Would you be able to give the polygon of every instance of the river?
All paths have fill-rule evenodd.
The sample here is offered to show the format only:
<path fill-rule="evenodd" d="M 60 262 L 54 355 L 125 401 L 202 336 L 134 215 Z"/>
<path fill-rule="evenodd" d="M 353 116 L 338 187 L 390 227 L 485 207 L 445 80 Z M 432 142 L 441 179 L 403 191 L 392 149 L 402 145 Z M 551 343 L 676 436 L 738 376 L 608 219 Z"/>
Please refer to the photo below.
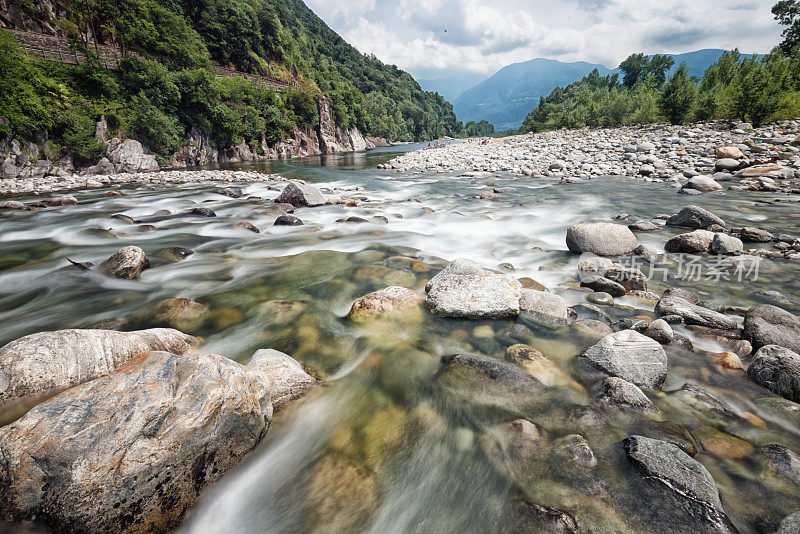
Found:
<path fill-rule="evenodd" d="M 220 183 L 191 184 L 158 190 L 127 187 L 122 197 L 105 197 L 105 190 L 77 191 L 79 206 L 0 215 L 0 345 L 35 331 L 83 327 L 139 314 L 167 297 L 187 297 L 209 307 L 208 318 L 191 333 L 203 337 L 203 350 L 244 362 L 258 348 L 276 348 L 299 360 L 327 384 L 276 415 L 267 436 L 253 455 L 205 493 L 182 526 L 185 533 L 372 532 L 512 532 L 509 504 L 520 499 L 570 511 L 587 532 L 659 532 L 645 510 L 651 505 L 629 485 L 619 441 L 653 423 L 669 421 L 689 431 L 702 445 L 696 457 L 713 475 L 730 518 L 745 533 L 777 524 L 798 506 L 800 489 L 763 475 L 755 448 L 771 443 L 796 445 L 800 436 L 798 405 L 767 395 L 740 371 L 720 370 L 713 354 L 728 350 L 720 337 L 677 328 L 695 344 L 695 352 L 669 349 L 669 375 L 662 391 L 649 395 L 661 412 L 653 416 L 613 415 L 600 425 L 583 425 L 575 408 L 592 404 L 591 383 L 581 375 L 574 358 L 599 338 L 571 328 L 535 330 L 523 340 L 557 364 L 556 386 L 533 406 L 515 415 L 535 422 L 540 436 L 535 455 L 522 462 L 507 459 L 498 425 L 508 419 L 471 406 L 469 393 L 440 385 L 441 355 L 472 352 L 502 359 L 513 322 L 442 319 L 426 313 L 421 322 L 355 325 L 344 318 L 356 297 L 394 284 L 422 290 L 427 280 L 453 258 L 468 258 L 494 269 L 513 269 L 514 277 L 531 277 L 573 304 L 585 302 L 586 292 L 575 287 L 578 257 L 567 252 L 564 239 L 568 225 L 627 213 L 642 220 L 695 203 L 722 217 L 731 226 L 766 224 L 787 233 L 796 231 L 799 211 L 789 203 L 759 203 L 743 192 L 687 198 L 663 183 L 647 183 L 626 178 L 602 178 L 582 184 L 560 185 L 553 180 L 504 177 L 475 180 L 451 174 L 399 174 L 375 168 L 410 147 L 237 166 L 306 180 L 320 187 L 363 188 L 357 208 L 338 205 L 296 210 L 305 226 L 273 227 L 275 216 L 261 204 L 214 194 Z M 740 280 L 710 276 L 681 280 L 679 259 L 670 257 L 650 282 L 652 292 L 679 285 L 718 305 L 747 306 L 769 301 L 764 291 L 781 291 L 785 310 L 800 313 L 800 284 L 795 263 L 769 261 Z M 154 265 L 136 282 L 103 278 L 69 265 L 64 258 L 98 263 L 129 243 L 144 248 Z M 598 464 L 589 473 L 563 454 L 563 437 L 581 433 L 593 452 Z M 604 311 L 614 320 L 653 313 L 653 302 L 623 296 Z M 708 410 L 677 390 L 686 382 L 702 386 L 724 402 L 730 412 Z M 638 237 L 660 249 L 675 229 L 663 228 Z M 200 203 L 218 213 L 217 218 L 175 216 Z M 275 197 L 263 183 L 244 184 L 245 196 Z M 388 223 L 344 224 L 335 221 L 348 216 L 388 218 Z M 121 213 L 157 228 L 143 233 L 112 215 Z M 195 253 L 177 262 L 164 251 L 171 247 L 187 247 Z M 492 188 L 510 188 L 491 201 L 472 197 Z M 258 235 L 232 226 L 246 220 L 262 230 Z"/>

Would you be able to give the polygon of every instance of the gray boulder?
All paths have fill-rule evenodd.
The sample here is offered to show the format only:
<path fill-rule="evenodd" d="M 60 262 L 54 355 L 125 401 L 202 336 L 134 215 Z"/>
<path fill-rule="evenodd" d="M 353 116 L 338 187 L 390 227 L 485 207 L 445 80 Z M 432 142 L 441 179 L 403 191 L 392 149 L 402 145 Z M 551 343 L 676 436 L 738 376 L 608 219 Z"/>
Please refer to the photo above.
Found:
<path fill-rule="evenodd" d="M 131 280 L 136 280 L 140 278 L 142 271 L 150 267 L 150 262 L 144 251 L 140 248 L 135 246 L 126 246 L 113 255 L 99 266 L 98 269 L 105 274 L 119 278 Z"/>
<path fill-rule="evenodd" d="M 272 349 L 262 349 L 255 352 L 247 363 L 247 369 L 252 372 L 262 373 L 270 378 L 270 398 L 273 409 L 277 411 L 290 402 L 300 397 L 319 384 L 319 381 L 307 373 L 299 362 L 282 352 Z"/>
<path fill-rule="evenodd" d="M 616 408 L 621 410 L 642 413 L 654 413 L 659 411 L 658 409 L 642 391 L 641 389 L 634 384 L 618 377 L 609 377 L 602 382 L 600 388 L 600 403 L 605 406 Z"/>
<path fill-rule="evenodd" d="M 636 237 L 627 226 L 610 223 L 596 222 L 598 223 L 583 223 L 571 226 L 567 229 L 566 243 L 570 251 L 579 254 L 590 252 L 602 256 L 621 256 L 631 253 L 638 245 Z"/>
<path fill-rule="evenodd" d="M 652 388 L 661 386 L 666 378 L 667 372 L 667 357 L 665 351 L 658 342 L 633 330 L 624 330 L 608 335 L 595 345 L 586 350 L 579 358 L 593 369 L 597 370 L 606 375 L 622 378 L 637 385 Z"/>
<path fill-rule="evenodd" d="M 439 279 L 431 288 L 427 296 L 426 303 L 433 313 L 442 317 L 452 317 L 472 319 L 502 319 L 516 317 L 519 313 L 520 298 L 522 286 L 514 277 L 503 274 L 487 274 L 485 275 L 449 275 Z"/>
<path fill-rule="evenodd" d="M 715 170 L 720 171 L 731 171 L 738 170 L 740 163 L 737 159 L 729 158 L 725 157 L 725 158 L 718 159 L 715 163 Z"/>
<path fill-rule="evenodd" d="M 520 320 L 527 323 L 536 323 L 551 327 L 559 327 L 568 325 L 570 321 L 569 311 L 563 298 L 552 293 L 527 289 L 522 289 L 519 301 L 520 311 Z"/>
<path fill-rule="evenodd" d="M 316 187 L 306 184 L 302 184 L 295 182 L 289 182 L 278 197 L 275 199 L 275 203 L 285 203 L 290 204 L 295 207 L 311 207 L 323 205 L 327 203 L 327 199 Z"/>
<path fill-rule="evenodd" d="M 725 226 L 725 222 L 720 218 L 707 210 L 694 205 L 689 205 L 682 209 L 676 214 L 670 217 L 666 221 L 666 225 L 673 226 L 677 226 L 702 229 L 714 225 Z"/>
<path fill-rule="evenodd" d="M 116 172 L 125 173 L 149 172 L 159 170 L 159 166 L 154 155 L 150 154 L 145 154 L 144 149 L 140 142 L 135 140 L 126 140 L 121 142 L 117 139 L 112 139 L 107 148 L 107 157 L 109 161 L 114 167 Z"/>
<path fill-rule="evenodd" d="M 740 230 L 740 238 L 744 241 L 748 242 L 765 243 L 773 241 L 774 237 L 771 233 L 765 230 L 752 227 L 745 227 Z"/>
<path fill-rule="evenodd" d="M 657 530 L 661 532 L 690 532 L 733 533 L 737 532 L 727 515 L 720 499 L 718 489 L 711 475 L 706 469 L 677 446 L 660 440 L 635 435 L 624 440 L 623 445 L 626 456 L 640 478 L 637 482 L 640 482 L 649 499 L 648 510 L 656 519 Z"/>
<path fill-rule="evenodd" d="M 683 318 L 686 324 L 697 325 L 713 328 L 718 328 L 728 330 L 736 329 L 739 325 L 734 319 L 723 314 L 695 304 L 693 304 L 682 298 L 677 296 L 663 296 L 656 305 L 655 310 L 658 315 L 663 316 L 677 315 Z"/>
<path fill-rule="evenodd" d="M 784 446 L 776 444 L 772 444 L 764 447 L 759 451 L 764 458 L 764 462 L 766 466 L 771 471 L 796 485 L 800 485 L 800 455 Z"/>
<path fill-rule="evenodd" d="M 715 234 L 705 230 L 695 230 L 695 231 L 678 235 L 671 238 L 665 243 L 665 251 L 675 253 L 703 254 L 711 251 L 711 247 Z"/>
<path fill-rule="evenodd" d="M 689 179 L 689 180 L 683 187 L 684 189 L 697 190 L 695 191 L 706 192 L 720 191 L 724 188 L 710 176 L 696 176 Z"/>
<path fill-rule="evenodd" d="M 744 252 L 743 244 L 741 240 L 733 236 L 723 233 L 716 233 L 711 244 L 711 250 L 714 254 L 727 255 L 739 254 Z"/>
<path fill-rule="evenodd" d="M 355 321 L 367 320 L 375 318 L 388 317 L 397 319 L 410 318 L 421 318 L 420 309 L 424 297 L 414 290 L 398 286 L 392 286 L 365 295 L 355 300 L 347 317 Z"/>
<path fill-rule="evenodd" d="M 767 345 L 762 347 L 755 353 L 754 358 L 747 370 L 748 375 L 755 382 L 776 394 L 795 402 L 800 402 L 800 354 L 786 348 L 775 345 Z"/>
<path fill-rule="evenodd" d="M 580 534 L 583 532 L 575 518 L 567 512 L 556 508 L 537 504 L 524 500 L 517 500 L 512 503 L 509 511 L 505 513 L 504 517 L 509 518 L 512 524 L 511 531 L 515 534 L 520 533 L 576 534 Z"/>
<path fill-rule="evenodd" d="M 796 534 L 800 533 L 800 510 L 799 510 L 788 516 L 782 521 L 778 530 L 775 534 Z"/>
<path fill-rule="evenodd" d="M 450 275 L 481 275 L 486 274 L 486 270 L 474 261 L 466 259 L 460 258 L 452 261 L 441 271 L 434 276 L 425 286 L 425 291 L 429 292 L 434 285 L 444 278 Z"/>
<path fill-rule="evenodd" d="M 175 528 L 201 492 L 256 447 L 267 430 L 272 411 L 269 395 L 270 376 L 258 370 L 251 370 L 222 356 L 198 354 L 188 357 L 162 352 L 145 352 L 114 374 L 79 385 L 32 409 L 28 414 L 0 431 L 0 519 L 15 522 L 35 519 L 58 531 L 123 532 L 169 531 Z"/>
<path fill-rule="evenodd" d="M 771 305 L 763 304 L 750 309 L 745 316 L 743 337 L 751 342 L 755 350 L 767 345 L 777 345 L 788 348 L 796 353 L 800 353 L 800 319 L 794 315 L 780 308 Z"/>
<path fill-rule="evenodd" d="M 662 344 L 670 343 L 674 338 L 674 333 L 671 326 L 663 319 L 658 319 L 651 322 L 646 328 L 643 333 L 647 336 Z"/>
<path fill-rule="evenodd" d="M 29 404 L 44 399 L 72 386 L 113 373 L 126 364 L 138 354 L 150 351 L 165 351 L 180 355 L 190 351 L 196 343 L 195 338 L 172 329 L 159 328 L 130 332 L 122 332 L 107 330 L 65 330 L 36 333 L 18 339 L 0 348 L 0 411 L 14 404 Z"/>

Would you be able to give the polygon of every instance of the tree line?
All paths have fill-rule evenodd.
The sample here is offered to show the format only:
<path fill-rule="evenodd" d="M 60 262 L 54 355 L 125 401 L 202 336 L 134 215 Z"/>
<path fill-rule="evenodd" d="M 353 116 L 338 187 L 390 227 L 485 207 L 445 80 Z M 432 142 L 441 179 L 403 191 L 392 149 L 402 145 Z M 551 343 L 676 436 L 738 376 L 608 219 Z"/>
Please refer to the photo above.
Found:
<path fill-rule="evenodd" d="M 674 66 L 674 59 L 664 55 L 647 56 L 641 53 L 633 54 L 619 65 L 620 74 L 601 76 L 597 69 L 576 83 L 554 89 L 547 97 L 541 98 L 538 106 L 527 115 L 520 132 L 531 132 L 568 127 L 607 127 L 668 121 L 674 124 L 682 124 L 693 120 L 732 119 L 749 122 L 756 126 L 772 121 L 800 116 L 800 0 L 783 0 L 774 6 L 772 12 L 785 27 L 782 44 L 763 57 L 742 55 L 738 50 L 726 52 L 698 78 L 690 76 L 686 64 L 681 64 L 671 75 L 666 76 Z"/>

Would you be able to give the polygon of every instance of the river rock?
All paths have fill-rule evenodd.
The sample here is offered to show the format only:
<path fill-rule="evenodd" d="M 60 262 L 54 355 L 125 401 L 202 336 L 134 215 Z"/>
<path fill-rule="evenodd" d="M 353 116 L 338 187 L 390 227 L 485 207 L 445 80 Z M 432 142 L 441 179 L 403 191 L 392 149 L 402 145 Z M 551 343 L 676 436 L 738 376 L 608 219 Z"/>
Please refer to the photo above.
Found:
<path fill-rule="evenodd" d="M 222 356 L 198 354 L 190 357 L 161 352 L 144 352 L 113 374 L 74 387 L 33 408 L 28 414 L 0 431 L 0 519 L 9 521 L 40 520 L 55 530 L 66 532 L 130 532 L 167 531 L 174 529 L 202 491 L 256 447 L 267 430 L 272 412 L 269 395 L 270 376 L 258 370 L 251 370 Z"/>
<path fill-rule="evenodd" d="M 74 196 L 68 195 L 63 195 L 42 201 L 42 204 L 49 207 L 54 207 L 71 206 L 78 205 L 78 201 Z"/>
<path fill-rule="evenodd" d="M 471 260 L 460 258 L 452 261 L 441 271 L 428 282 L 425 287 L 425 291 L 429 292 L 436 283 L 449 275 L 482 275 L 488 272 L 478 264 Z"/>
<path fill-rule="evenodd" d="M 665 243 L 665 251 L 675 253 L 703 254 L 711 251 L 711 247 L 715 234 L 705 230 L 695 230 L 695 231 L 678 235 L 671 238 Z"/>
<path fill-rule="evenodd" d="M 763 304 L 750 309 L 745 316 L 744 324 L 743 337 L 751 342 L 755 350 L 767 345 L 778 345 L 789 349 L 796 353 L 800 353 L 800 319 L 794 315 L 780 308 L 771 305 Z"/>
<path fill-rule="evenodd" d="M 517 500 L 512 503 L 510 512 L 505 515 L 511 518 L 512 527 L 510 533 L 515 534 L 531 533 L 556 534 L 579 534 L 583 532 L 575 518 L 567 512 L 556 508 L 537 504 L 524 500 Z"/>
<path fill-rule="evenodd" d="M 173 298 L 161 300 L 148 311 L 135 315 L 125 322 L 124 330 L 156 327 L 172 328 L 184 332 L 195 332 L 201 327 L 208 316 L 209 311 L 207 306 L 186 298 Z"/>
<path fill-rule="evenodd" d="M 742 241 L 736 237 L 723 233 L 715 233 L 711 245 L 711 252 L 715 254 L 726 255 L 731 255 L 743 253 L 744 249 Z"/>
<path fill-rule="evenodd" d="M 145 253 L 141 248 L 134 246 L 126 246 L 113 255 L 107 260 L 98 266 L 98 270 L 110 276 L 130 280 L 139 280 L 142 271 L 150 267 L 150 262 Z"/>
<path fill-rule="evenodd" d="M 740 237 L 742 241 L 761 243 L 765 243 L 773 241 L 774 237 L 771 233 L 765 230 L 751 227 L 745 227 L 740 230 Z"/>
<path fill-rule="evenodd" d="M 19 201 L 7 201 L 0 204 L 0 210 L 30 211 L 32 209 Z"/>
<path fill-rule="evenodd" d="M 782 521 L 778 530 L 775 534 L 796 534 L 800 533 L 800 510 L 799 510 L 788 516 Z"/>
<path fill-rule="evenodd" d="M 12 403 L 26 403 L 47 397 L 73 386 L 114 372 L 140 353 L 150 351 L 167 351 L 179 355 L 190 351 L 196 342 L 195 338 L 175 330 L 158 328 L 140 331 L 122 332 L 107 330 L 63 330 L 37 333 L 22 337 L 0 348 L 0 410 Z"/>
<path fill-rule="evenodd" d="M 736 529 L 731 523 L 723 507 L 717 487 L 712 477 L 705 467 L 693 459 L 676 445 L 662 441 L 635 435 L 624 440 L 623 445 L 626 456 L 640 477 L 646 492 L 651 499 L 648 505 L 649 512 L 658 519 L 656 531 L 664 532 L 691 532 L 736 533 Z"/>
<path fill-rule="evenodd" d="M 689 181 L 682 188 L 686 190 L 693 190 L 703 192 L 709 192 L 720 191 L 724 188 L 710 176 L 696 176 L 689 179 Z"/>
<path fill-rule="evenodd" d="M 775 345 L 765 345 L 756 352 L 753 360 L 747 370 L 748 374 L 753 381 L 775 393 L 795 402 L 800 402 L 800 355 L 792 350 Z"/>
<path fill-rule="evenodd" d="M 638 245 L 636 237 L 627 226 L 610 223 L 597 222 L 593 223 L 583 223 L 571 226 L 567 229 L 566 242 L 569 250 L 574 253 L 580 254 L 588 252 L 602 256 L 621 256 L 631 253 Z"/>
<path fill-rule="evenodd" d="M 735 146 L 726 146 L 724 147 L 720 147 L 716 149 L 716 157 L 720 159 L 730 159 L 737 160 L 742 159 L 745 157 L 741 149 Z"/>
<path fill-rule="evenodd" d="M 727 330 L 732 330 L 738 328 L 738 322 L 730 317 L 720 313 L 698 305 L 693 304 L 682 298 L 677 296 L 662 296 L 655 308 L 656 313 L 661 316 L 677 315 L 683 318 L 686 324 L 696 325 Z"/>
<path fill-rule="evenodd" d="M 643 413 L 653 413 L 658 412 L 658 409 L 642 391 L 641 389 L 634 384 L 618 377 L 609 377 L 602 382 L 600 388 L 600 400 L 601 404 L 627 411 Z"/>
<path fill-rule="evenodd" d="M 304 224 L 302 220 L 296 216 L 288 214 L 283 214 L 276 218 L 273 226 L 299 226 Z"/>
<path fill-rule="evenodd" d="M 209 208 L 200 207 L 191 209 L 188 215 L 193 215 L 212 218 L 217 217 L 216 212 Z"/>
<path fill-rule="evenodd" d="M 632 330 L 623 330 L 604 337 L 600 342 L 586 350 L 579 358 L 591 367 L 607 375 L 622 378 L 637 385 L 652 388 L 661 386 L 666 378 L 667 372 L 667 356 L 660 344 L 652 339 Z"/>
<path fill-rule="evenodd" d="M 412 316 L 421 318 L 420 305 L 424 297 L 412 289 L 398 286 L 392 286 L 384 289 L 367 294 L 355 300 L 347 317 L 356 321 L 368 320 L 373 318 L 386 317 L 400 318 Z"/>
<path fill-rule="evenodd" d="M 520 314 L 520 320 L 526 323 L 536 323 L 555 328 L 567 325 L 570 321 L 570 316 L 566 303 L 562 297 L 553 293 L 538 291 L 530 289 L 521 289 L 521 295 L 519 300 Z"/>
<path fill-rule="evenodd" d="M 736 159 L 730 158 L 720 158 L 715 163 L 715 170 L 720 171 L 734 171 L 738 169 L 741 163 Z"/>
<path fill-rule="evenodd" d="M 670 217 L 666 221 L 666 225 L 686 227 L 701 229 L 714 225 L 725 226 L 725 222 L 720 218 L 707 210 L 694 205 L 689 205 L 682 209 L 676 214 Z"/>
<path fill-rule="evenodd" d="M 431 288 L 427 296 L 426 303 L 433 313 L 442 317 L 452 317 L 472 319 L 501 319 L 517 317 L 520 309 L 521 284 L 512 276 L 503 274 L 465 275 L 452 274 L 439 279 Z"/>
<path fill-rule="evenodd" d="M 295 207 L 311 207 L 323 205 L 327 203 L 327 199 L 316 187 L 306 184 L 302 184 L 295 182 L 290 182 L 283 190 L 279 196 L 275 199 L 275 203 L 288 203 Z"/>
<path fill-rule="evenodd" d="M 773 472 L 796 485 L 800 485 L 800 455 L 784 446 L 775 444 L 764 446 L 759 452 L 764 456 L 766 466 Z"/>
<path fill-rule="evenodd" d="M 240 198 L 245 194 L 241 188 L 229 187 L 225 188 L 221 188 L 214 191 L 216 194 L 224 196 L 231 198 Z"/>
<path fill-rule="evenodd" d="M 515 365 L 491 358 L 468 355 L 450 355 L 442 358 L 443 368 L 438 377 L 439 385 L 465 403 L 478 407 L 507 412 L 515 412 L 534 401 L 545 388 L 541 382 Z"/>
<path fill-rule="evenodd" d="M 608 278 L 599 276 L 593 276 L 588 280 L 581 282 L 581 287 L 587 287 L 598 293 L 604 293 L 614 298 L 623 297 L 626 293 L 626 288 L 621 284 Z"/>
<path fill-rule="evenodd" d="M 249 371 L 262 373 L 270 378 L 270 398 L 273 409 L 277 411 L 290 402 L 299 398 L 315 387 L 319 385 L 319 381 L 305 371 L 300 363 L 286 354 L 273 349 L 260 349 L 252 355 L 246 366 Z"/>
<path fill-rule="evenodd" d="M 674 338 L 674 333 L 670 325 L 664 319 L 658 319 L 651 322 L 645 329 L 643 333 L 647 336 L 662 344 L 669 344 Z"/>

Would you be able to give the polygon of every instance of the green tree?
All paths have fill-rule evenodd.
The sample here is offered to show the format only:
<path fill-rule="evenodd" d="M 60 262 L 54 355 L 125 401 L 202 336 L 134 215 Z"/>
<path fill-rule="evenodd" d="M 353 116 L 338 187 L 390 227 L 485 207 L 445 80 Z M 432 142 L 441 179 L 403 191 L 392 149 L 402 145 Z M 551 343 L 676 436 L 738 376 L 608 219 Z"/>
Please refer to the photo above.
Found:
<path fill-rule="evenodd" d="M 658 104 L 661 111 L 672 124 L 682 124 L 688 121 L 690 117 L 697 98 L 698 90 L 697 86 L 690 80 L 687 67 L 683 62 L 665 84 L 658 99 Z"/>
<path fill-rule="evenodd" d="M 626 87 L 630 88 L 634 87 L 637 83 L 645 78 L 649 62 L 646 56 L 641 53 L 636 53 L 631 55 L 622 62 L 619 67 L 623 74 L 623 83 Z"/>
<path fill-rule="evenodd" d="M 783 32 L 784 41 L 779 45 L 785 54 L 792 54 L 800 44 L 800 1 L 796 0 L 781 0 L 774 5 L 772 9 L 772 13 L 779 22 L 786 27 Z"/>

